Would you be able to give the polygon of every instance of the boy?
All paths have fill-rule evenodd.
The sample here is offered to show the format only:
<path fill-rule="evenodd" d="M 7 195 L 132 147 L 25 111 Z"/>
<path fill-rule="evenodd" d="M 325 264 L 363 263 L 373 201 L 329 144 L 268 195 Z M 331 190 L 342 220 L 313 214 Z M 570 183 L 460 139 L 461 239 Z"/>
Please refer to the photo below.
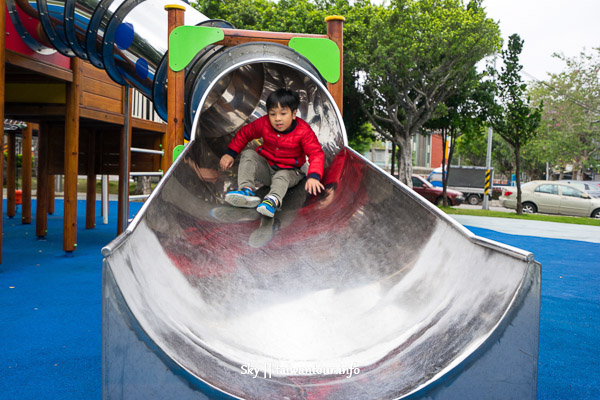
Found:
<path fill-rule="evenodd" d="M 308 193 L 315 195 L 321 192 L 324 188 L 320 181 L 323 173 L 324 153 L 314 132 L 306 122 L 296 116 L 299 104 L 299 94 L 285 89 L 279 89 L 269 95 L 266 102 L 267 114 L 240 129 L 230 143 L 227 152 L 220 160 L 220 167 L 224 170 L 230 169 L 237 154 L 242 152 L 238 172 L 238 190 L 227 193 L 224 200 L 229 204 L 238 207 L 252 208 L 257 207 L 257 211 L 264 216 L 273 217 L 276 209 L 281 207 L 282 201 L 288 189 L 299 183 L 305 177 L 300 168 L 304 165 L 307 154 L 310 162 L 305 189 Z M 255 193 L 255 179 L 270 187 L 269 192 L 262 201 Z M 255 150 L 242 150 L 250 141 L 263 137 L 263 144 Z"/>

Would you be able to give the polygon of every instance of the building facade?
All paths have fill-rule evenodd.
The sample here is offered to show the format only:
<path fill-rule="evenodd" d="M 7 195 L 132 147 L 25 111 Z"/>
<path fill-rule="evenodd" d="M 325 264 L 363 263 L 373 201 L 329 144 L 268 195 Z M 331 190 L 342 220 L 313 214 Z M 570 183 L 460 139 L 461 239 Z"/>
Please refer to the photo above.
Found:
<path fill-rule="evenodd" d="M 427 175 L 434 169 L 440 167 L 442 163 L 443 152 L 442 139 L 441 135 L 428 132 L 427 133 L 415 135 L 412 139 L 412 150 L 413 158 L 412 163 L 414 172 L 418 174 Z M 364 156 L 383 169 L 387 171 L 391 171 L 392 150 L 392 143 L 388 141 L 380 141 L 372 144 L 370 149 L 364 155 Z M 397 171 L 397 161 L 393 171 Z"/>

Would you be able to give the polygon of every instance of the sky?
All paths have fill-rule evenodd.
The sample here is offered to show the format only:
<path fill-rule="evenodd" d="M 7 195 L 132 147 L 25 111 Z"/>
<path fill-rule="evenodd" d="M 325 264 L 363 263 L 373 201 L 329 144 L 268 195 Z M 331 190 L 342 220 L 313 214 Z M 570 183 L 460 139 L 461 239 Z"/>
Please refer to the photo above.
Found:
<path fill-rule="evenodd" d="M 569 57 L 576 57 L 585 48 L 588 52 L 596 47 L 600 47 L 600 0 L 483 0 L 483 4 L 489 17 L 498 22 L 500 27 L 505 46 L 511 34 L 518 33 L 524 41 L 524 48 L 519 60 L 523 66 L 523 78 L 530 81 L 533 77 L 538 80 L 547 80 L 547 72 L 558 73 L 564 70 L 565 63 L 560 60 L 552 57 L 553 53 L 562 53 Z"/>

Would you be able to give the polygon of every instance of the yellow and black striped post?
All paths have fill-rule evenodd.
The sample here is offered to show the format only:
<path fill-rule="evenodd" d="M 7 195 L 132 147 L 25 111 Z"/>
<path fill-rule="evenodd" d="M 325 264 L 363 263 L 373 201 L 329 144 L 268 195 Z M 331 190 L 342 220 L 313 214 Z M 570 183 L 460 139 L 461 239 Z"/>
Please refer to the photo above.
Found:
<path fill-rule="evenodd" d="M 490 196 L 491 178 L 491 170 L 487 168 L 485 178 L 484 193 L 485 197 Z"/>

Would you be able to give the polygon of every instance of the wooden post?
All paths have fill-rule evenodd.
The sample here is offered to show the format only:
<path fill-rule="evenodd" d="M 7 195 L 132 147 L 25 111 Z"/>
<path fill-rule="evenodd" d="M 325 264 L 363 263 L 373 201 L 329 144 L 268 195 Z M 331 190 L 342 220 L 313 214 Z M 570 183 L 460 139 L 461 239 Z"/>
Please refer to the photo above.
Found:
<path fill-rule="evenodd" d="M 79 148 L 79 117 L 81 98 L 81 88 L 83 73 L 83 61 L 76 57 L 71 59 L 71 66 L 73 73 L 73 82 L 67 84 L 66 110 L 65 121 L 65 139 L 64 170 L 65 174 L 64 197 L 63 238 L 63 250 L 67 252 L 72 252 L 76 249 L 77 243 L 77 192 Z"/>
<path fill-rule="evenodd" d="M 42 123 L 38 132 L 38 159 L 37 163 L 38 167 L 37 176 L 36 225 L 36 235 L 39 237 L 45 237 L 47 234 L 47 215 L 48 193 L 48 155 L 49 145 L 50 125 L 46 123 Z"/>
<path fill-rule="evenodd" d="M 123 94 L 124 118 L 124 125 L 121 134 L 120 149 L 119 172 L 118 203 L 117 234 L 123 233 L 128 223 L 129 180 L 129 174 L 131 165 L 130 161 L 131 155 L 131 143 L 132 137 L 131 114 L 132 110 L 131 105 L 131 89 L 127 87 L 123 87 Z"/>
<path fill-rule="evenodd" d="M 16 213 L 16 142 L 16 131 L 12 130 L 7 133 L 8 138 L 7 161 L 7 216 L 12 219 Z"/>
<path fill-rule="evenodd" d="M 4 113 L 5 85 L 5 37 L 6 27 L 5 20 L 6 0 L 0 0 L 0 80 L 0 122 L 4 123 Z M 0 201 L 0 265 L 2 261 L 3 214 L 3 201 Z M 3 169 L 4 159 L 4 152 L 0 150 L 0 180 L 3 180 L 4 173 Z M 2 128 L 1 140 L 2 148 L 4 144 L 4 131 Z M 3 183 L 0 187 L 0 199 L 3 199 Z"/>
<path fill-rule="evenodd" d="M 95 144 L 96 134 L 95 130 L 91 130 L 89 136 L 87 153 L 87 180 L 86 203 L 86 229 L 91 229 L 95 228 L 96 191 L 95 157 Z"/>
<path fill-rule="evenodd" d="M 327 23 L 327 34 L 330 40 L 336 43 L 340 51 L 340 79 L 335 84 L 328 83 L 328 89 L 335 101 L 343 116 L 343 24 L 346 19 L 342 16 L 329 16 L 324 19 Z"/>
<path fill-rule="evenodd" d="M 32 219 L 31 211 L 32 181 L 32 151 L 31 153 L 33 128 L 31 123 L 27 123 L 27 127 L 22 130 L 22 212 L 21 212 L 23 224 L 30 224 Z"/>
<path fill-rule="evenodd" d="M 47 212 L 49 215 L 53 215 L 55 211 L 55 200 L 56 180 L 56 176 L 58 175 L 49 174 L 47 180 L 48 178 L 48 195 Z"/>
<path fill-rule="evenodd" d="M 167 80 L 168 80 L 167 95 L 167 99 L 168 123 L 164 141 L 163 148 L 165 152 L 161 169 L 166 172 L 173 162 L 173 151 L 175 147 L 184 143 L 184 70 L 175 72 L 169 66 Z M 174 29 L 184 24 L 184 19 L 185 7 L 180 5 L 167 5 L 163 8 L 168 11 L 168 35 L 170 36 Z"/>

